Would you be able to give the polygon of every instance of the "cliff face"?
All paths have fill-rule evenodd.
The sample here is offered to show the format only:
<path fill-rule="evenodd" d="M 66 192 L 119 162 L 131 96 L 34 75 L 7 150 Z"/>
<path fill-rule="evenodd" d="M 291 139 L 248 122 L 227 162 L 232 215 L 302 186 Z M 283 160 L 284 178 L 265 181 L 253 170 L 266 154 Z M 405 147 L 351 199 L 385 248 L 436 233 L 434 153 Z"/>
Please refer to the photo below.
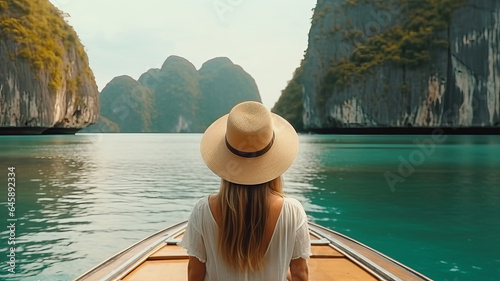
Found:
<path fill-rule="evenodd" d="M 161 69 L 153 69 L 144 74 L 139 78 L 139 82 L 153 90 L 156 110 L 156 114 L 153 117 L 153 126 L 152 131 L 157 132 L 194 132 L 198 130 L 198 125 L 195 119 L 196 111 L 196 101 L 200 93 L 198 73 L 194 65 L 185 59 L 177 56 L 170 56 L 164 63 Z"/>
<path fill-rule="evenodd" d="M 214 121 L 221 116 L 229 112 L 232 107 L 238 103 L 249 100 L 261 101 L 256 84 L 252 77 L 240 67 L 227 58 L 215 58 L 205 63 L 198 71 L 192 63 L 178 56 L 169 56 L 160 69 L 151 69 L 142 75 L 137 81 L 129 77 L 125 76 L 115 78 L 101 91 L 101 116 L 98 123 L 82 131 L 89 132 L 162 132 L 171 133 L 194 132 L 202 132 Z"/>
<path fill-rule="evenodd" d="M 491 127 L 500 125 L 500 54 L 498 38 L 500 34 L 500 2 L 495 0 L 460 0 L 420 1 L 398 0 L 387 1 L 373 0 L 318 0 L 309 36 L 309 45 L 304 60 L 301 78 L 304 128 L 309 129 L 362 127 Z"/>
<path fill-rule="evenodd" d="M 120 132 L 141 132 L 150 131 L 152 126 L 151 113 L 153 113 L 153 94 L 152 90 L 144 86 L 140 83 L 128 76 L 119 76 L 110 81 L 101 92 L 100 101 L 101 99 L 101 117 L 98 123 L 104 123 L 101 125 L 109 124 L 109 121 L 114 123 L 119 127 L 124 129 Z M 105 116 L 110 116 L 107 121 Z M 115 131 L 110 129 L 109 131 Z"/>
<path fill-rule="evenodd" d="M 74 30 L 64 20 L 61 12 L 46 0 L 22 0 L 18 1 L 0 1 L 0 131 L 14 133 L 54 133 L 75 132 L 97 121 L 99 113 L 99 97 L 96 83 L 88 64 L 88 59 Z"/>
<path fill-rule="evenodd" d="M 296 69 L 292 78 L 286 87 L 282 92 L 281 96 L 274 106 L 271 111 L 281 116 L 290 122 L 293 127 L 298 131 L 304 131 L 303 114 L 303 87 L 302 83 L 303 65 L 303 60 L 301 66 Z"/>

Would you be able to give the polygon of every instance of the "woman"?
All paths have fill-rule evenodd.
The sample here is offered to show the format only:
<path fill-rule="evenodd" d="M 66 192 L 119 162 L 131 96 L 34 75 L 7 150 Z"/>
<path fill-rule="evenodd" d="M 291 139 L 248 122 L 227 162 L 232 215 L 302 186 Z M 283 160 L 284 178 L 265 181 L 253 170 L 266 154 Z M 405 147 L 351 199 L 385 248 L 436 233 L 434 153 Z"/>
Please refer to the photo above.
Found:
<path fill-rule="evenodd" d="M 296 200 L 283 197 L 281 176 L 292 164 L 298 152 L 298 136 L 292 126 L 284 119 L 270 112 L 259 102 L 245 102 L 237 105 L 230 112 L 213 123 L 204 133 L 201 143 L 201 154 L 206 165 L 221 178 L 220 190 L 218 194 L 205 197 L 197 202 L 190 216 L 188 226 L 180 245 L 186 248 L 189 256 L 188 273 L 188 280 L 228 280 L 232 281 L 245 280 L 308 280 L 308 270 L 306 260 L 310 255 L 310 245 L 306 215 L 301 204 Z"/>

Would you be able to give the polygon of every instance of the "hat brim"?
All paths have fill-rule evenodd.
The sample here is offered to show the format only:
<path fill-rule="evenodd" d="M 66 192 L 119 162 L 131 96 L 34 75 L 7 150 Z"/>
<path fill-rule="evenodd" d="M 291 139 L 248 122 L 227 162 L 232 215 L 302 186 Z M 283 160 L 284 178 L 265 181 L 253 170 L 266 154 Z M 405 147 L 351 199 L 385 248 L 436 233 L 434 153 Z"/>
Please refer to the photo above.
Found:
<path fill-rule="evenodd" d="M 228 114 L 224 115 L 213 123 L 205 132 L 201 140 L 200 149 L 202 157 L 208 168 L 221 178 L 233 183 L 245 185 L 254 185 L 264 183 L 272 180 L 282 175 L 293 163 L 298 153 L 298 136 L 295 130 L 288 121 L 273 113 L 271 113 L 275 138 L 271 148 L 263 155 L 253 158 L 245 158 L 232 153 L 227 146 L 225 140 L 227 124 Z"/>

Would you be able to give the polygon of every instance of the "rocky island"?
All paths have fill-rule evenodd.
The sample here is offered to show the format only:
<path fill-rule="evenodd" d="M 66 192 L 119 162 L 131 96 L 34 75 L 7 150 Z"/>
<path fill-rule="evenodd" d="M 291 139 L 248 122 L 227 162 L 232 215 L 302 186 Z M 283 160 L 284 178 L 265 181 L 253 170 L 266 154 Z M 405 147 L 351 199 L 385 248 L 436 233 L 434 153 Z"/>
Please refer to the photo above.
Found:
<path fill-rule="evenodd" d="M 96 83 L 83 47 L 75 31 L 64 19 L 64 13 L 55 7 L 47 0 L 26 0 L 6 1 L 0 0 L 0 134 L 28 134 L 73 133 L 97 121 L 99 114 L 99 95 Z"/>
<path fill-rule="evenodd" d="M 214 121 L 221 116 L 229 112 L 234 105 L 246 100 L 262 101 L 255 80 L 240 66 L 235 64 L 229 59 L 225 57 L 214 58 L 204 63 L 198 71 L 190 61 L 178 56 L 169 56 L 160 69 L 154 68 L 142 74 L 137 81 L 128 76 L 121 76 L 113 78 L 101 92 L 101 114 L 99 122 L 81 131 L 88 132 L 157 133 L 187 133 L 202 132 Z"/>
<path fill-rule="evenodd" d="M 500 54 L 498 39 L 500 35 L 500 2 L 493 0 L 441 0 L 437 1 L 383 0 L 318 0 L 312 20 L 307 51 L 301 64 L 273 110 L 289 119 L 299 130 L 318 132 L 375 132 L 379 129 L 384 132 L 429 132 L 433 127 L 473 133 L 475 129 L 485 129 L 490 132 L 500 132 Z"/>

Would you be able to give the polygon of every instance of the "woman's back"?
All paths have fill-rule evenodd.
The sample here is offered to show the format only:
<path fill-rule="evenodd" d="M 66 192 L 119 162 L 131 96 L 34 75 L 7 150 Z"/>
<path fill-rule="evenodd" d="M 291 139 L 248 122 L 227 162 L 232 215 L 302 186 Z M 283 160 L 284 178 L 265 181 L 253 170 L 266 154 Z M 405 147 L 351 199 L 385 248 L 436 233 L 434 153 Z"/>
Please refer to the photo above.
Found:
<path fill-rule="evenodd" d="M 267 214 L 266 223 L 263 235 L 262 243 L 267 250 L 270 241 L 274 232 L 277 221 L 280 216 L 284 200 L 283 196 L 277 195 L 278 194 L 269 193 L 268 198 Z M 221 195 L 217 194 L 208 198 L 210 210 L 213 217 L 219 229 L 220 229 L 223 222 Z"/>
<path fill-rule="evenodd" d="M 291 259 L 303 258 L 307 259 L 310 254 L 309 237 L 306 216 L 301 204 L 297 200 L 289 198 L 284 198 L 281 205 L 279 201 L 275 201 L 274 208 L 279 204 L 281 207 L 270 235 L 265 255 L 264 266 L 262 270 L 254 272 L 248 269 L 243 272 L 238 271 L 223 261 L 218 254 L 218 233 L 219 227 L 217 221 L 217 211 L 212 212 L 210 207 L 209 198 L 206 197 L 197 202 L 191 215 L 189 227 L 180 245 L 186 248 L 190 256 L 196 257 L 202 262 L 206 263 L 206 271 L 205 280 L 286 280 L 286 276 Z M 270 212 L 272 217 L 274 212 Z M 216 207 L 216 203 L 212 206 Z"/>

